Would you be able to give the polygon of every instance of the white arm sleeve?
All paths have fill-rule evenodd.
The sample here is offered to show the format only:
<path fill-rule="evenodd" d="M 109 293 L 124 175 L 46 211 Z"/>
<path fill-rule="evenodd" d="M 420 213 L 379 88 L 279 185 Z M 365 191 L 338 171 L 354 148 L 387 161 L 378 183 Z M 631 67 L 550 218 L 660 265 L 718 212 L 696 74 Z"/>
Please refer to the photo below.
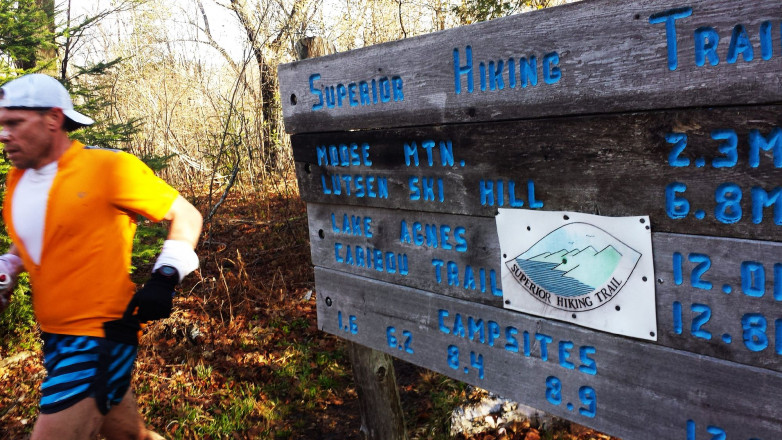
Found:
<path fill-rule="evenodd" d="M 184 277 L 192 272 L 199 267 L 199 261 L 197 255 L 189 244 L 183 241 L 175 240 L 166 240 L 163 246 L 160 254 L 153 268 L 153 272 L 162 266 L 169 266 L 173 267 L 178 271 L 180 283 Z"/>

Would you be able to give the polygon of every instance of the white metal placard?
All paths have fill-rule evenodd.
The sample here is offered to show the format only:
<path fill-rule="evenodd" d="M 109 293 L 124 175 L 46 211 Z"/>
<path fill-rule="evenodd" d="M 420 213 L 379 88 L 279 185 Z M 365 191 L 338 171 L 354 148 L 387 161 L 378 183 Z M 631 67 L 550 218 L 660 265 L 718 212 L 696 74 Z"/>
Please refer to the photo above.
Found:
<path fill-rule="evenodd" d="M 648 216 L 623 217 L 608 217 L 579 213 L 525 210 L 521 209 L 499 209 L 496 221 L 501 251 L 502 291 L 505 308 L 566 322 L 611 333 L 649 340 L 657 340 L 654 273 L 650 222 Z"/>

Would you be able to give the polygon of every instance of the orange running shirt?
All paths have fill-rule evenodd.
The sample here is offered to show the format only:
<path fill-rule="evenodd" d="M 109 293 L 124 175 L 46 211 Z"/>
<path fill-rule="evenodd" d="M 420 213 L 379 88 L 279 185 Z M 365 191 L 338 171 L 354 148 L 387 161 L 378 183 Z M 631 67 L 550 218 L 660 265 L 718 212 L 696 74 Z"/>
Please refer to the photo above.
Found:
<path fill-rule="evenodd" d="M 58 161 L 58 171 L 50 190 L 45 220 L 40 265 L 35 265 L 15 231 L 12 219 L 13 192 L 25 171 L 13 168 L 8 175 L 3 214 L 10 236 L 18 248 L 32 284 L 33 309 L 43 331 L 58 334 L 104 337 L 102 323 L 121 317 L 135 291 L 129 276 L 133 237 L 135 233 L 137 214 L 156 222 L 162 220 L 179 194 L 135 156 L 119 151 L 87 147 L 74 140 L 70 147 Z"/>

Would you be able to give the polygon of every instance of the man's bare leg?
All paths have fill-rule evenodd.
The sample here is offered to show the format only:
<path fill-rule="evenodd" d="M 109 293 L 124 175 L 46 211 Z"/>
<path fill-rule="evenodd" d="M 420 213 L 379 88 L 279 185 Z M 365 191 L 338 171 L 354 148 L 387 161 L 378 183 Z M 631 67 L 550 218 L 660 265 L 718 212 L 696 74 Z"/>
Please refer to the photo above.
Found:
<path fill-rule="evenodd" d="M 129 389 L 125 394 L 119 404 L 111 409 L 104 419 L 100 432 L 108 440 L 164 440 L 164 438 L 153 431 L 147 429 L 136 404 L 136 400 L 133 392 Z"/>
<path fill-rule="evenodd" d="M 81 440 L 94 439 L 99 432 L 103 419 L 93 398 L 86 398 L 65 410 L 51 414 L 40 414 L 33 430 L 31 440 L 45 440 L 49 439 L 70 440 Z"/>
<path fill-rule="evenodd" d="M 164 438 L 154 432 L 147 429 L 139 412 L 133 393 L 129 389 L 118 406 L 113 407 L 105 417 L 101 415 L 93 398 L 86 398 L 67 409 L 53 414 L 40 414 L 32 433 L 31 440 L 46 440 L 50 439 L 67 440 L 94 440 L 99 433 L 109 440 L 163 440 Z"/>

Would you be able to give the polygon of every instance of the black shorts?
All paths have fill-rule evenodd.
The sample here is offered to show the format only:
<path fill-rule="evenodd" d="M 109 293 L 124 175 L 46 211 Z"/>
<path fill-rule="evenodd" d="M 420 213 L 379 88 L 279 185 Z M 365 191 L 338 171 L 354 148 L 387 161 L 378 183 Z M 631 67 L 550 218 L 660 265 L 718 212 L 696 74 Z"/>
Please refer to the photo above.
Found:
<path fill-rule="evenodd" d="M 129 388 L 132 371 L 137 353 L 137 347 L 108 340 L 103 338 L 84 336 L 76 336 L 42 333 L 44 360 L 47 375 L 41 386 L 41 413 L 48 414 L 59 412 L 72 406 L 87 397 L 94 397 L 101 414 L 107 414 L 111 407 L 118 404 Z"/>

